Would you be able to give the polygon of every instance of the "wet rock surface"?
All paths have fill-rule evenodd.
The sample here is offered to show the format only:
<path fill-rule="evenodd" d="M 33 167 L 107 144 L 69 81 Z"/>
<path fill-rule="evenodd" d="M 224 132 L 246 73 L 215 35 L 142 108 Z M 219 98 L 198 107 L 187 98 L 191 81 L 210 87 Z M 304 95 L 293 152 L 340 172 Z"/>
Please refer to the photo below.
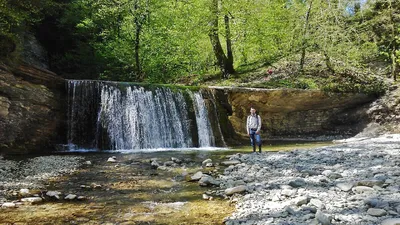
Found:
<path fill-rule="evenodd" d="M 356 140 L 349 139 L 344 143 L 334 146 L 318 148 L 306 151 L 268 152 L 264 153 L 242 154 L 231 156 L 229 160 L 237 160 L 243 163 L 230 166 L 225 169 L 224 174 L 220 176 L 221 188 L 231 188 L 233 182 L 240 182 L 247 187 L 247 192 L 243 195 L 233 195 L 237 202 L 236 207 L 236 212 L 226 218 L 226 224 L 366 224 L 396 224 L 392 221 L 398 221 L 400 213 L 400 150 L 400 135 L 386 135 L 374 139 Z M 303 171 L 315 171 L 315 173 L 307 173 Z"/>

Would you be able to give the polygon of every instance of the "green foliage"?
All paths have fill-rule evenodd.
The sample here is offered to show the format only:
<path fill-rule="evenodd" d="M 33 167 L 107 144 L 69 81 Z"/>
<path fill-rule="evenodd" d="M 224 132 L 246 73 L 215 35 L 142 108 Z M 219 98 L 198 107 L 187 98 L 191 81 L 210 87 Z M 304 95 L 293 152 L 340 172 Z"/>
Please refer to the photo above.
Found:
<path fill-rule="evenodd" d="M 0 46 L 2 50 L 1 56 L 8 56 L 17 49 L 21 48 L 21 33 L 30 26 L 33 26 L 39 22 L 46 14 L 50 16 L 52 12 L 58 8 L 60 4 L 56 1 L 46 0 L 0 0 Z"/>
<path fill-rule="evenodd" d="M 224 16 L 229 16 L 234 64 L 237 73 L 224 81 L 219 81 L 219 71 L 209 37 L 211 8 L 212 0 L 177 1 L 173 0 L 67 0 L 0 0 L 0 47 L 7 50 L 2 52 L 11 52 L 19 42 L 18 33 L 26 27 L 33 27 L 37 29 L 37 35 L 49 52 L 51 69 L 67 78 L 82 78 L 155 83 L 183 83 L 197 85 L 214 82 L 223 85 L 238 85 L 275 88 L 279 87 L 309 89 L 320 88 L 326 90 L 348 92 L 382 93 L 384 86 L 379 77 L 388 76 L 394 53 L 396 63 L 400 61 L 400 2 L 393 0 L 383 0 L 369 1 L 365 4 L 354 0 L 329 1 L 321 0 L 257 0 L 253 1 L 243 0 L 220 1 L 219 22 L 219 34 L 223 49 L 226 49 Z M 306 52 L 304 68 L 300 72 L 299 64 L 303 48 Z M 274 73 L 270 76 L 264 72 L 270 67 Z M 47 34 L 41 34 L 43 28 L 51 31 Z M 304 21 L 310 8 L 309 21 Z"/>
<path fill-rule="evenodd" d="M 348 72 L 339 76 L 334 77 L 330 77 L 321 88 L 323 90 L 329 92 L 337 92 L 344 93 L 342 92 L 355 93 L 363 93 L 372 95 L 376 95 L 378 96 L 384 94 L 388 87 L 388 85 L 381 79 L 376 77 L 370 76 L 361 76 L 353 74 L 349 71 Z"/>

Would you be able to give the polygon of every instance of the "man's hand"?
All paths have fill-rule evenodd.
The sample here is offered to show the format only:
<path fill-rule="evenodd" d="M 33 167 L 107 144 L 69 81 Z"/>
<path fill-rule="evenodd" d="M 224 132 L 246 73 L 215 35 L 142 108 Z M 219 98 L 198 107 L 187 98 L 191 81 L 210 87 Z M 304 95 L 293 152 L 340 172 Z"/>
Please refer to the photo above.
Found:
<path fill-rule="evenodd" d="M 248 133 L 248 136 L 250 136 L 250 133 Z"/>
<path fill-rule="evenodd" d="M 260 134 L 260 131 L 256 131 L 256 134 Z"/>

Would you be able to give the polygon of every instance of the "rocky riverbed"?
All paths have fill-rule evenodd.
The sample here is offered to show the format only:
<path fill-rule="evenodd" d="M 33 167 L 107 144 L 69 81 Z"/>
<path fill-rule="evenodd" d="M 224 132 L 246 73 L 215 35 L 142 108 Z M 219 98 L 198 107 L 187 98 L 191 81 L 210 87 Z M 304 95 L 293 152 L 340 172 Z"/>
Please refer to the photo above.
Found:
<path fill-rule="evenodd" d="M 36 224 L 227 224 L 378 224 L 398 224 L 400 216 L 400 135 L 387 135 L 378 138 L 360 139 L 349 139 L 333 145 L 298 145 L 267 147 L 270 151 L 261 153 L 252 153 L 250 148 L 216 151 L 168 152 L 121 154 L 86 154 L 41 156 L 20 160 L 4 158 L 0 160 L 0 224 L 16 223 L 27 224 L 34 220 Z"/>
<path fill-rule="evenodd" d="M 0 186 L 0 224 L 129 224 L 219 224 L 223 222 L 223 218 L 231 214 L 235 206 L 222 198 L 208 199 L 204 200 L 202 196 L 208 189 L 217 189 L 217 187 L 202 187 L 197 183 L 185 179 L 191 175 L 199 171 L 210 173 L 216 170 L 215 166 L 209 168 L 203 167 L 201 162 L 210 157 L 214 159 L 224 157 L 225 151 L 167 151 L 169 152 L 135 153 L 122 154 L 118 153 L 67 153 L 70 155 L 30 156 L 21 160 L 10 155 L 0 160 L 1 175 Z"/>
<path fill-rule="evenodd" d="M 218 179 L 222 188 L 235 188 L 240 192 L 245 192 L 245 194 L 232 197 L 233 201 L 237 202 L 235 212 L 225 220 L 226 224 L 369 224 L 400 224 L 400 135 L 386 135 L 378 138 L 368 139 L 349 139 L 338 145 L 313 149 L 308 151 L 298 150 L 275 152 L 270 152 L 259 154 L 235 154 L 229 159 L 241 162 L 225 169 L 224 174 Z"/>
<path fill-rule="evenodd" d="M 41 156 L 37 157 L 33 157 L 29 159 L 19 160 L 9 160 L 2 157 L 0 159 L 0 204 L 7 201 L 6 196 L 16 196 L 22 193 L 18 193 L 18 190 L 28 190 L 26 189 L 37 190 L 44 189 L 49 179 L 59 176 L 72 173 L 80 167 L 84 158 L 79 156 Z"/>

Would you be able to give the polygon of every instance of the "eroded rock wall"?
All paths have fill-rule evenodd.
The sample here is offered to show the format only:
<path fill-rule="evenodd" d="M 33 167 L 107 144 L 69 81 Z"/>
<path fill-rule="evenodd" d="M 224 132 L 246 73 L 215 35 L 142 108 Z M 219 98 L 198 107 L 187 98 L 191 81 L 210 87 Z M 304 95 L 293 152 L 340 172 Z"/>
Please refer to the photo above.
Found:
<path fill-rule="evenodd" d="M 36 152 L 53 150 L 56 143 L 63 143 L 60 139 L 64 137 L 63 132 L 65 124 L 65 109 L 64 96 L 65 88 L 64 80 L 49 71 L 26 65 L 17 66 L 12 68 L 0 63 L 0 152 L 13 153 L 19 153 Z"/>
<path fill-rule="evenodd" d="M 252 106 L 256 108 L 262 119 L 264 137 L 272 139 L 284 139 L 293 138 L 298 139 L 319 137 L 336 135 L 349 136 L 354 135 L 361 131 L 367 123 L 368 118 L 366 112 L 370 103 L 376 98 L 362 94 L 349 94 L 327 93 L 316 90 L 279 89 L 275 90 L 240 88 L 214 87 L 209 87 L 219 93 L 217 96 L 226 96 L 223 98 L 219 98 L 219 104 L 225 108 L 230 122 L 234 130 L 240 137 L 247 138 L 245 125 L 246 119 Z"/>

